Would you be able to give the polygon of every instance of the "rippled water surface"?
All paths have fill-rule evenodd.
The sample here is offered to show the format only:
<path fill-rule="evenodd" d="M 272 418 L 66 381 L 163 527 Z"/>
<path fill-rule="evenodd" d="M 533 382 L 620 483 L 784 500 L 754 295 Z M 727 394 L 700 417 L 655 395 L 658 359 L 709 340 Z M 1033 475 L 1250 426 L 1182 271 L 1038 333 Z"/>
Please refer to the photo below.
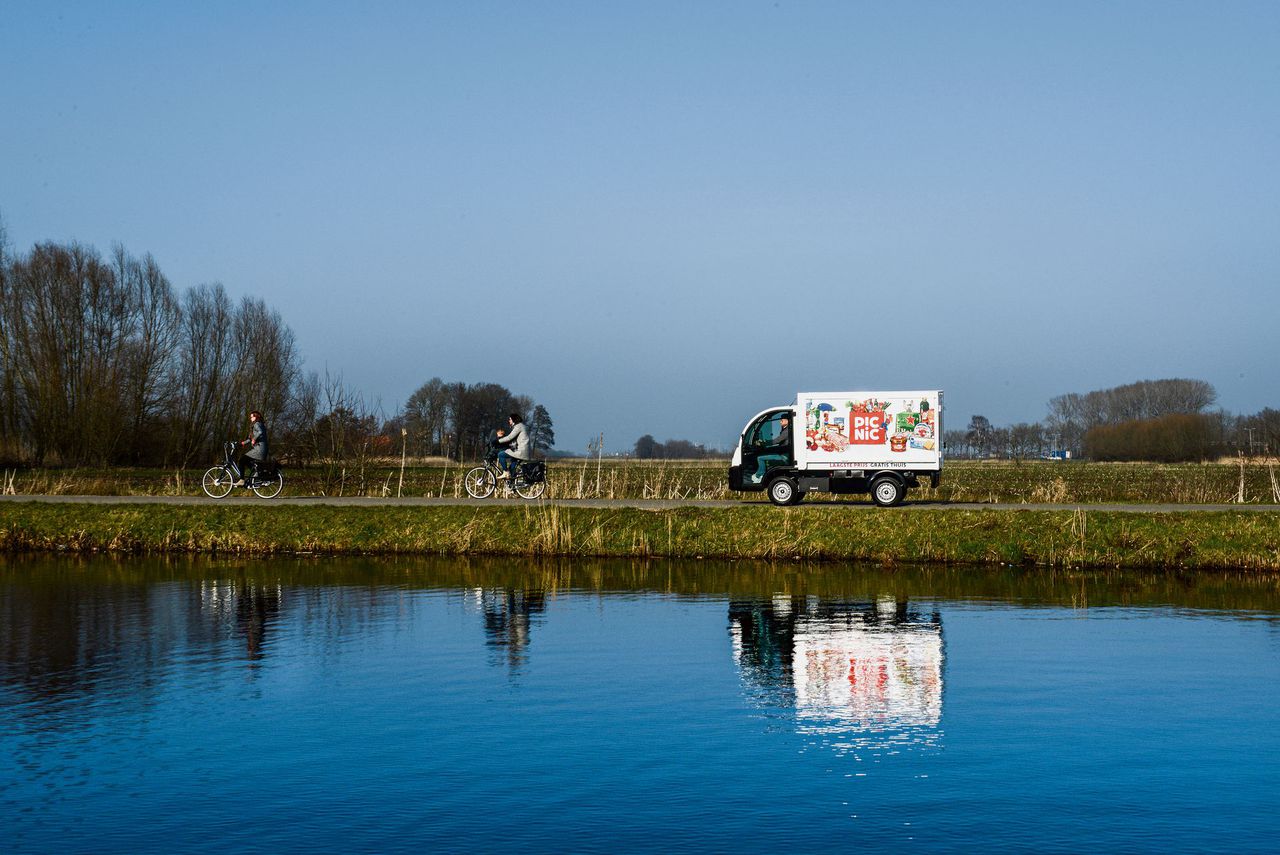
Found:
<path fill-rule="evenodd" d="M 796 851 L 839 850 L 1274 851 L 1280 826 L 1280 588 L 1275 578 L 1143 576 L 686 563 L 569 563 L 538 565 L 448 561 L 83 562 L 40 560 L 0 562 L 0 851 Z"/>

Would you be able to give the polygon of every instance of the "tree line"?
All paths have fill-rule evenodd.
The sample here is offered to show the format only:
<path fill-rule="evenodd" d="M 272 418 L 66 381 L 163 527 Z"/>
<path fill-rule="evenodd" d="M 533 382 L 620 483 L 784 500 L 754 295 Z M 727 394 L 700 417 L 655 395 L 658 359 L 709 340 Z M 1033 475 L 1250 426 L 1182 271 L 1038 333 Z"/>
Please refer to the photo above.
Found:
<path fill-rule="evenodd" d="M 703 445 L 680 439 L 669 439 L 664 442 L 658 442 L 652 435 L 646 434 L 637 440 L 633 449 L 633 457 L 640 460 L 661 459 L 679 459 L 683 460 L 717 458 L 725 456 L 723 452 L 717 449 L 709 449 Z"/>
<path fill-rule="evenodd" d="M 481 458 L 497 427 L 506 427 L 509 413 L 522 414 L 534 452 L 545 455 L 555 444 L 554 425 L 547 408 L 525 395 L 519 395 L 496 383 L 463 384 L 434 377 L 414 391 L 398 414 L 389 424 L 390 432 L 406 431 L 406 441 L 411 443 L 411 453 L 417 456 L 441 456 L 459 460 Z"/>
<path fill-rule="evenodd" d="M 0 459 L 10 465 L 138 465 L 183 467 L 215 457 L 223 441 L 245 434 L 248 410 L 262 410 L 268 419 L 274 455 L 294 465 L 320 463 L 332 469 L 335 479 L 362 478 L 366 460 L 393 454 L 438 455 L 462 460 L 480 457 L 495 428 L 506 424 L 509 412 L 522 413 L 536 450 L 544 452 L 554 446 L 554 428 L 547 408 L 496 383 L 426 382 L 390 419 L 337 376 L 303 372 L 293 333 L 277 311 L 256 297 L 233 300 L 220 282 L 177 290 L 150 254 L 138 257 L 117 244 L 108 256 L 80 243 L 39 242 L 26 253 L 11 252 L 0 223 Z"/>
<path fill-rule="evenodd" d="M 953 457 L 1021 459 L 1064 454 L 1096 460 L 1148 460 L 1174 462 L 1211 459 L 1227 454 L 1280 454 L 1280 411 L 1267 408 L 1254 415 L 1238 416 L 1221 411 L 1208 411 L 1218 398 L 1214 387 L 1203 380 L 1179 379 L 1149 380 L 1086 393 L 1069 393 L 1051 399 L 1045 421 L 997 427 L 982 415 L 974 415 L 966 428 L 945 431 L 944 440 L 947 453 Z"/>
<path fill-rule="evenodd" d="M 107 257 L 81 244 L 39 243 L 27 253 L 0 256 L 0 438 L 6 457 L 40 464 L 185 463 L 207 455 L 216 441 L 241 428 L 248 407 L 289 414 L 290 395 L 300 373 L 293 333 L 264 301 L 248 297 L 233 302 L 221 284 L 198 285 L 179 294 L 151 256 L 136 257 L 119 245 Z"/>
<path fill-rule="evenodd" d="M 450 382 L 435 376 L 418 388 L 391 418 L 335 376 L 303 372 L 293 333 L 278 313 L 259 298 L 232 299 L 220 282 L 176 289 L 149 253 L 138 258 L 117 244 L 107 256 L 79 243 L 39 242 L 26 253 L 12 253 L 0 221 L 0 460 L 10 465 L 156 465 L 184 467 L 213 458 L 222 442 L 243 433 L 249 408 L 266 413 L 276 455 L 293 464 L 323 463 L 334 481 L 363 478 L 366 461 L 391 455 L 476 460 L 511 411 L 523 414 L 535 451 L 545 454 L 555 446 L 554 426 L 546 407 L 499 384 Z M 977 414 L 966 428 L 946 431 L 943 441 L 950 456 L 1026 458 L 1064 452 L 1100 460 L 1198 460 L 1229 453 L 1280 454 L 1280 411 L 1268 408 L 1248 417 L 1208 411 L 1218 398 L 1212 385 L 1202 380 L 1165 379 L 1054 397 L 1044 421 L 999 427 Z M 636 441 L 632 454 L 639 459 L 696 459 L 722 456 L 722 452 L 676 438 L 661 442 L 647 434 Z"/>

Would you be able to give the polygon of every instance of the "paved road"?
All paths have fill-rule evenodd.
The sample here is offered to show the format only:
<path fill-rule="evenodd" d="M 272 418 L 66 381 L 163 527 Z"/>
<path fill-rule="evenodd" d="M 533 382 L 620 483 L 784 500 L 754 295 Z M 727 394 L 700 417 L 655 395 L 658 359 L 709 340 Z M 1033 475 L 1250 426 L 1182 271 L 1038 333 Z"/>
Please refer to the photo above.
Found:
<path fill-rule="evenodd" d="M 717 500 L 572 499 L 527 501 L 518 499 L 414 498 L 327 497 L 321 496 L 296 497 L 284 496 L 268 500 L 250 496 L 234 496 L 216 500 L 201 496 L 86 496 L 0 495 L 0 507 L 5 502 L 22 502 L 104 504 L 206 505 L 303 506 L 321 505 L 351 507 L 508 506 L 533 505 L 592 508 L 636 508 L 652 510 L 664 510 L 684 507 L 725 508 L 765 504 L 759 501 Z M 1016 510 L 1042 510 L 1140 512 L 1196 512 L 1235 511 L 1280 513 L 1280 505 L 1199 504 L 1195 505 L 1155 504 L 1029 504 L 910 501 L 892 512 L 947 509 L 1011 511 Z M 800 510 L 810 507 L 842 507 L 854 512 L 879 510 L 869 502 L 839 502 L 808 499 L 795 509 Z"/>

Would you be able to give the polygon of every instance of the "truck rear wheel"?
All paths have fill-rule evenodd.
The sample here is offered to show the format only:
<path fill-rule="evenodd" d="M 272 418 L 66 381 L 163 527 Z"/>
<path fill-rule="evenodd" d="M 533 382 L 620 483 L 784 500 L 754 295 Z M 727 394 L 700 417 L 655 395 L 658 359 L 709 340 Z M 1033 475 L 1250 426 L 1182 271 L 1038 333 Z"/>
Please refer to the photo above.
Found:
<path fill-rule="evenodd" d="M 769 484 L 768 491 L 769 498 L 775 505 L 784 506 L 794 504 L 799 501 L 800 495 L 795 482 L 791 479 L 786 477 L 779 477 Z"/>
<path fill-rule="evenodd" d="M 871 488 L 871 494 L 873 502 L 880 507 L 890 507 L 900 504 L 905 497 L 906 491 L 905 485 L 893 477 L 883 476 L 873 482 Z"/>

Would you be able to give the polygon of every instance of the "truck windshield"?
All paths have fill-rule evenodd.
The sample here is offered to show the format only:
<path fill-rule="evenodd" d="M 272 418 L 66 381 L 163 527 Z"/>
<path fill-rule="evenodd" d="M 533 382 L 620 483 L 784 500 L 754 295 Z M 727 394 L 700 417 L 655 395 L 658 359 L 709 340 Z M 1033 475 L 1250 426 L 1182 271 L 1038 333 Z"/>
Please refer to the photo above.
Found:
<path fill-rule="evenodd" d="M 751 447 L 766 447 L 790 443 L 790 422 L 792 414 L 788 411 L 780 411 L 763 416 L 753 424 L 747 435 L 747 445 Z M 783 421 L 787 420 L 787 426 L 784 430 Z"/>

